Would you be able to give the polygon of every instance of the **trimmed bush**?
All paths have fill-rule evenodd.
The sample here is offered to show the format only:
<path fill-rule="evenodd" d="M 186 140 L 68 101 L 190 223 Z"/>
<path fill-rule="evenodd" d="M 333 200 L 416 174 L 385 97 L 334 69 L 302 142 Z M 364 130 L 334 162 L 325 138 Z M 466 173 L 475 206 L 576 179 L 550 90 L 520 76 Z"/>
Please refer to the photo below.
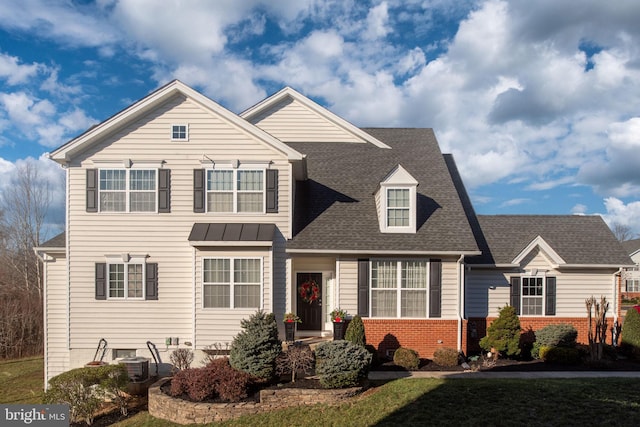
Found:
<path fill-rule="evenodd" d="M 487 335 L 481 339 L 479 344 L 484 350 L 489 351 L 494 348 L 499 352 L 511 356 L 515 356 L 519 355 L 521 351 L 519 347 L 521 328 L 518 316 L 514 307 L 508 305 L 500 309 L 498 318 L 494 320 L 487 329 Z"/>
<path fill-rule="evenodd" d="M 580 363 L 582 356 L 580 350 L 574 347 L 541 346 L 539 353 L 541 359 L 547 363 L 556 363 L 566 365 L 575 365 Z"/>
<path fill-rule="evenodd" d="M 394 353 L 393 360 L 394 364 L 408 370 L 414 370 L 418 369 L 420 360 L 418 353 L 414 350 L 409 348 L 399 347 Z"/>
<path fill-rule="evenodd" d="M 357 385 L 367 376 L 371 360 L 371 354 L 364 348 L 360 346 L 344 340 L 338 340 L 320 344 L 316 349 L 316 373 L 322 386 L 329 388 L 343 388 Z"/>
<path fill-rule="evenodd" d="M 112 399 L 119 405 L 121 413 L 126 415 L 127 411 L 126 401 L 124 393 L 128 387 L 129 379 L 125 365 L 115 364 L 96 367 L 86 367 L 70 370 L 54 377 L 49 380 L 49 387 L 43 399 L 43 403 L 64 404 L 69 404 L 71 421 L 76 422 L 83 420 L 88 424 L 92 424 L 94 415 L 107 396 Z"/>
<path fill-rule="evenodd" d="M 260 310 L 254 314 L 247 320 L 241 320 L 242 331 L 235 337 L 231 345 L 229 362 L 234 368 L 248 373 L 252 375 L 265 380 L 269 380 L 273 378 L 275 374 L 275 361 L 282 349 L 282 344 L 278 336 L 277 324 L 273 313 L 268 314 Z"/>
<path fill-rule="evenodd" d="M 621 346 L 624 351 L 635 358 L 640 359 L 640 313 L 633 307 L 627 310 L 621 332 Z"/>
<path fill-rule="evenodd" d="M 364 347 L 366 346 L 366 338 L 364 325 L 362 320 L 360 316 L 356 315 L 349 323 L 346 330 L 345 335 L 345 340 L 357 345 Z"/>
<path fill-rule="evenodd" d="M 536 340 L 539 346 L 562 347 L 575 347 L 578 332 L 573 325 L 564 323 L 562 324 L 554 324 L 546 326 L 535 332 Z"/>
<path fill-rule="evenodd" d="M 172 379 L 170 393 L 173 396 L 180 396 L 186 394 L 190 400 L 197 401 L 202 401 L 208 399 L 218 399 L 229 402 L 236 402 L 248 396 L 248 392 L 253 383 L 253 377 L 245 372 L 237 370 L 230 366 L 228 358 L 221 358 L 210 362 L 207 366 L 199 368 L 188 368 L 178 372 Z"/>
<path fill-rule="evenodd" d="M 453 367 L 458 365 L 459 358 L 459 354 L 458 350 L 452 348 L 446 347 L 440 347 L 435 350 L 433 358 L 433 362 L 441 366 L 446 367 Z"/>

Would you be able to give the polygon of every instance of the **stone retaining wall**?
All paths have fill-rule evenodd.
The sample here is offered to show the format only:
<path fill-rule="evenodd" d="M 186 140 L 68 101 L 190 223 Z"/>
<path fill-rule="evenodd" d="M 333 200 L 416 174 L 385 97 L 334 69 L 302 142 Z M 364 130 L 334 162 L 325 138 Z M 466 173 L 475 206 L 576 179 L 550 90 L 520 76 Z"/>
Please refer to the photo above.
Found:
<path fill-rule="evenodd" d="M 153 384 L 148 390 L 148 411 L 152 416 L 181 424 L 202 423 L 208 423 L 228 420 L 249 414 L 255 414 L 293 406 L 322 404 L 338 404 L 362 391 L 361 387 L 342 389 L 295 389 L 289 388 L 260 390 L 260 402 L 212 403 L 191 402 L 166 395 L 161 390 L 161 386 L 171 378 L 164 378 Z"/>

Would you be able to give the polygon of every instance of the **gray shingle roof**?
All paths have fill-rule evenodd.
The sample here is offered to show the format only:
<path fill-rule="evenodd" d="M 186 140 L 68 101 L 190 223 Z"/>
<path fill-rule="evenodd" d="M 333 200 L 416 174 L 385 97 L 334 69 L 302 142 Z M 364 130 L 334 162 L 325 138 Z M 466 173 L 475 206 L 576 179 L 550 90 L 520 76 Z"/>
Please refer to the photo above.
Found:
<path fill-rule="evenodd" d="M 485 241 L 480 243 L 483 255 L 467 259 L 468 263 L 483 264 L 510 264 L 521 251 L 538 236 L 542 237 L 567 264 L 621 265 L 620 266 L 633 264 L 626 252 L 600 216 L 550 215 L 478 215 L 478 223 Z"/>
<path fill-rule="evenodd" d="M 66 236 L 64 231 L 56 236 L 45 242 L 40 245 L 39 247 L 46 248 L 62 248 L 66 247 Z"/>
<path fill-rule="evenodd" d="M 326 143 L 290 143 L 294 149 L 307 155 L 308 181 L 297 182 L 295 233 L 294 238 L 287 244 L 287 249 L 299 249 L 367 251 L 410 251 L 459 253 L 478 250 L 475 240 L 455 186 L 432 129 L 392 129 L 370 128 L 362 129 L 393 148 L 389 149 L 378 148 L 370 144 Z M 374 195 L 385 176 L 399 163 L 418 181 L 418 211 L 417 232 L 413 234 L 380 233 Z"/>
<path fill-rule="evenodd" d="M 626 252 L 630 255 L 640 250 L 640 237 L 639 239 L 635 239 L 623 241 L 621 243 Z"/>

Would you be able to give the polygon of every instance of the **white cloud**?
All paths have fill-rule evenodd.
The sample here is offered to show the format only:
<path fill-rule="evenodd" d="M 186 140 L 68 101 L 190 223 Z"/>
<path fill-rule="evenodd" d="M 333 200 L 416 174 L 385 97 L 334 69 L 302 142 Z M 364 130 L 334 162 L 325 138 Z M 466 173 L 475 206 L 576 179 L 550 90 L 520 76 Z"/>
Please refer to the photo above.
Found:
<path fill-rule="evenodd" d="M 37 75 L 41 66 L 35 63 L 28 65 L 20 64 L 19 58 L 6 54 L 0 53 L 0 78 L 4 78 L 9 85 L 15 85 L 28 82 L 32 78 Z"/>
<path fill-rule="evenodd" d="M 634 234 L 640 234 L 640 224 L 637 219 L 640 218 L 640 201 L 634 201 L 626 204 L 618 198 L 612 197 L 604 198 L 604 202 L 607 213 L 602 215 L 603 218 L 608 225 L 619 224 L 630 227 L 633 231 Z"/>
<path fill-rule="evenodd" d="M 388 6 L 386 2 L 383 2 L 378 5 L 370 9 L 366 21 L 366 29 L 363 34 L 363 38 L 367 40 L 374 40 L 384 38 L 391 30 L 388 26 L 389 15 L 388 14 Z"/>
<path fill-rule="evenodd" d="M 583 204 L 575 204 L 571 210 L 571 213 L 577 215 L 582 215 L 587 213 L 588 211 L 588 207 Z"/>

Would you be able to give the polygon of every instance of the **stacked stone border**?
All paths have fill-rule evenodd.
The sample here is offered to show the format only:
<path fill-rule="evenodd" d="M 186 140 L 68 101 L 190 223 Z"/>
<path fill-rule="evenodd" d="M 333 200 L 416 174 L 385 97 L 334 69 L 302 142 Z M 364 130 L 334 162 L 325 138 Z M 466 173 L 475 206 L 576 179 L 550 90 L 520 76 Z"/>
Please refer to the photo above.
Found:
<path fill-rule="evenodd" d="M 218 422 L 236 418 L 244 415 L 261 413 L 289 407 L 305 405 L 326 404 L 333 405 L 343 403 L 347 399 L 360 393 L 364 388 L 358 387 L 339 389 L 309 389 L 293 388 L 271 389 L 260 390 L 258 402 L 212 403 L 192 402 L 166 395 L 160 388 L 172 378 L 163 378 L 149 387 L 148 394 L 148 411 L 152 416 L 180 424 L 205 423 Z"/>

